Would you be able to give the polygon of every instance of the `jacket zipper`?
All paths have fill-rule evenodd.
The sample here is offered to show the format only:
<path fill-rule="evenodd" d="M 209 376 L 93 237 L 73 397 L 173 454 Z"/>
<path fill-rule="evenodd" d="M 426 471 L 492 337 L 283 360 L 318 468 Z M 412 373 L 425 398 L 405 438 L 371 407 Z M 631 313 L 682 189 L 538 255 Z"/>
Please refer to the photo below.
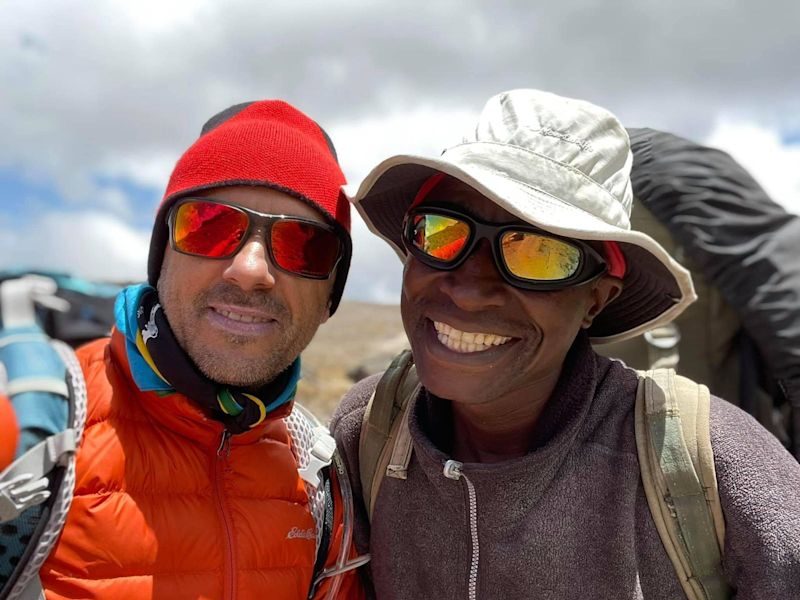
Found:
<path fill-rule="evenodd" d="M 230 454 L 230 433 L 226 428 L 223 433 L 213 461 L 213 478 L 215 497 L 216 502 L 226 536 L 227 543 L 225 547 L 226 561 L 227 568 L 223 570 L 223 598 L 233 600 L 235 579 L 234 545 L 231 521 L 224 504 L 224 492 L 222 488 L 222 483 L 226 461 Z"/>
<path fill-rule="evenodd" d="M 468 581 L 468 600 L 477 600 L 477 590 L 479 563 L 479 546 L 477 516 L 477 501 L 475 489 L 472 483 L 463 472 L 463 463 L 452 460 L 447 460 L 444 466 L 443 472 L 445 477 L 455 480 L 459 480 L 463 479 L 466 484 L 467 490 L 470 534 L 471 538 L 472 554 L 470 565 Z"/>

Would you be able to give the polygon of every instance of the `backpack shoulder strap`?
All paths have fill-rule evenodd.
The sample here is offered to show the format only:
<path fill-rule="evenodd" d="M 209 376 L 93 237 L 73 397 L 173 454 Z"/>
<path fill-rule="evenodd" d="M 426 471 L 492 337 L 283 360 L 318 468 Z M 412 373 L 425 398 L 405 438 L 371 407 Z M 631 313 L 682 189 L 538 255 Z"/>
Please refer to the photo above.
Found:
<path fill-rule="evenodd" d="M 335 450 L 335 442 L 326 427 L 319 422 L 316 416 L 299 403 L 295 402 L 291 413 L 283 419 L 291 440 L 291 448 L 297 462 L 298 473 L 304 482 L 309 501 L 309 509 L 315 522 L 316 536 L 316 558 L 314 576 L 320 571 L 328 554 L 330 541 L 332 535 L 334 511 L 334 495 L 331 488 L 331 477 L 330 468 Z"/>
<path fill-rule="evenodd" d="M 362 491 L 369 517 L 371 518 L 380 484 L 385 475 L 405 480 L 412 449 L 407 419 L 413 398 L 418 394 L 420 387 L 410 350 L 404 350 L 392 362 L 379 381 L 364 413 L 360 435 L 359 452 L 360 478 Z"/>
<path fill-rule="evenodd" d="M 722 567 L 722 550 L 724 546 L 724 523 L 714 467 L 709 428 L 710 395 L 707 387 L 677 375 L 672 369 L 656 369 L 641 374 L 635 408 L 636 443 L 645 494 L 657 529 L 687 597 L 691 600 L 719 600 L 730 598 L 731 593 L 725 580 Z"/>
<path fill-rule="evenodd" d="M 350 552 L 354 519 L 353 512 L 353 498 L 346 467 L 336 449 L 335 442 L 327 427 L 320 422 L 315 415 L 299 403 L 295 403 L 292 412 L 284 419 L 298 467 L 298 474 L 304 482 L 309 500 L 309 507 L 316 526 L 316 555 L 308 598 L 314 598 L 322 582 L 328 578 L 331 582 L 325 597 L 333 597 L 341 584 L 341 576 L 348 571 L 355 569 L 369 561 L 369 555 L 352 558 Z M 325 568 L 330 555 L 335 550 L 336 564 Z M 340 534 L 339 547 L 333 548 L 336 536 Z M 341 514 L 341 523 L 336 523 L 336 514 Z"/>

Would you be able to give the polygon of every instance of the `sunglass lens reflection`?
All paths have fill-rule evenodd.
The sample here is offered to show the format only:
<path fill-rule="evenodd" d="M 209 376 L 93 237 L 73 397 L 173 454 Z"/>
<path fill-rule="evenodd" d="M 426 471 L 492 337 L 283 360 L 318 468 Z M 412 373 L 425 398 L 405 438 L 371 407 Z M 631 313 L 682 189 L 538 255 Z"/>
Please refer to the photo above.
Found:
<path fill-rule="evenodd" d="M 556 281 L 567 279 L 575 274 L 579 270 L 581 259 L 581 250 L 577 247 L 560 240 L 530 232 L 508 231 L 503 234 L 500 243 L 505 264 L 511 274 L 518 278 L 536 281 Z"/>
<path fill-rule="evenodd" d="M 208 202 L 187 202 L 178 207 L 174 222 L 173 235 L 175 245 L 178 250 L 191 254 L 215 258 L 228 256 L 236 250 L 248 228 L 248 218 L 246 214 L 229 206 Z"/>
<path fill-rule="evenodd" d="M 445 262 L 453 261 L 463 249 L 469 238 L 469 224 L 454 218 L 441 215 L 429 214 L 422 214 L 413 216 L 411 240 L 415 247 L 429 256 L 438 260 Z"/>
<path fill-rule="evenodd" d="M 273 223 L 271 235 L 271 244 L 273 257 L 278 266 L 287 271 L 307 276 L 323 278 L 329 275 L 335 266 L 340 254 L 340 240 L 335 233 L 308 223 L 289 220 L 280 220 Z"/>

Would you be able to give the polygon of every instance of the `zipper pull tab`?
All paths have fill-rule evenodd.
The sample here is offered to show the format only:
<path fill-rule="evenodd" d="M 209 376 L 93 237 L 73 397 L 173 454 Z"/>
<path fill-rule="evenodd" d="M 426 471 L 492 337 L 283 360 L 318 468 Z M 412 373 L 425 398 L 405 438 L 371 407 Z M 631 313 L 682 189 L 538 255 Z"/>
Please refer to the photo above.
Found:
<path fill-rule="evenodd" d="M 463 463 L 453 460 L 447 460 L 444 465 L 443 472 L 444 476 L 450 479 L 456 480 L 460 480 L 462 476 L 463 472 Z"/>
<path fill-rule="evenodd" d="M 226 429 L 224 429 L 221 438 L 219 446 L 217 450 L 217 454 L 218 458 L 227 458 L 230 454 L 230 441 L 231 433 Z"/>

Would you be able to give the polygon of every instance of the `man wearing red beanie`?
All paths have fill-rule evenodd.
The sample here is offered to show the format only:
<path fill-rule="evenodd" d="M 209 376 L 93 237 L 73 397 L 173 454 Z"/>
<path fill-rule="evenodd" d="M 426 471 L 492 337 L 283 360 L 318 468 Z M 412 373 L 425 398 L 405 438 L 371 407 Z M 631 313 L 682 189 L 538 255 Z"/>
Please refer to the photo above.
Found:
<path fill-rule="evenodd" d="M 344 287 L 351 255 L 349 204 L 340 188 L 345 181 L 329 138 L 316 122 L 283 101 L 262 101 L 233 106 L 207 121 L 198 140 L 177 161 L 155 220 L 148 263 L 148 283 L 125 289 L 116 301 L 116 326 L 108 337 L 78 350 L 88 392 L 87 420 L 77 455 L 74 497 L 61 536 L 38 573 L 47 598 L 173 598 L 244 599 L 360 598 L 362 593 L 353 568 L 364 561 L 350 557 L 350 495 L 346 476 L 337 478 L 330 438 L 292 411 L 301 355 L 320 325 L 336 310 Z"/>

